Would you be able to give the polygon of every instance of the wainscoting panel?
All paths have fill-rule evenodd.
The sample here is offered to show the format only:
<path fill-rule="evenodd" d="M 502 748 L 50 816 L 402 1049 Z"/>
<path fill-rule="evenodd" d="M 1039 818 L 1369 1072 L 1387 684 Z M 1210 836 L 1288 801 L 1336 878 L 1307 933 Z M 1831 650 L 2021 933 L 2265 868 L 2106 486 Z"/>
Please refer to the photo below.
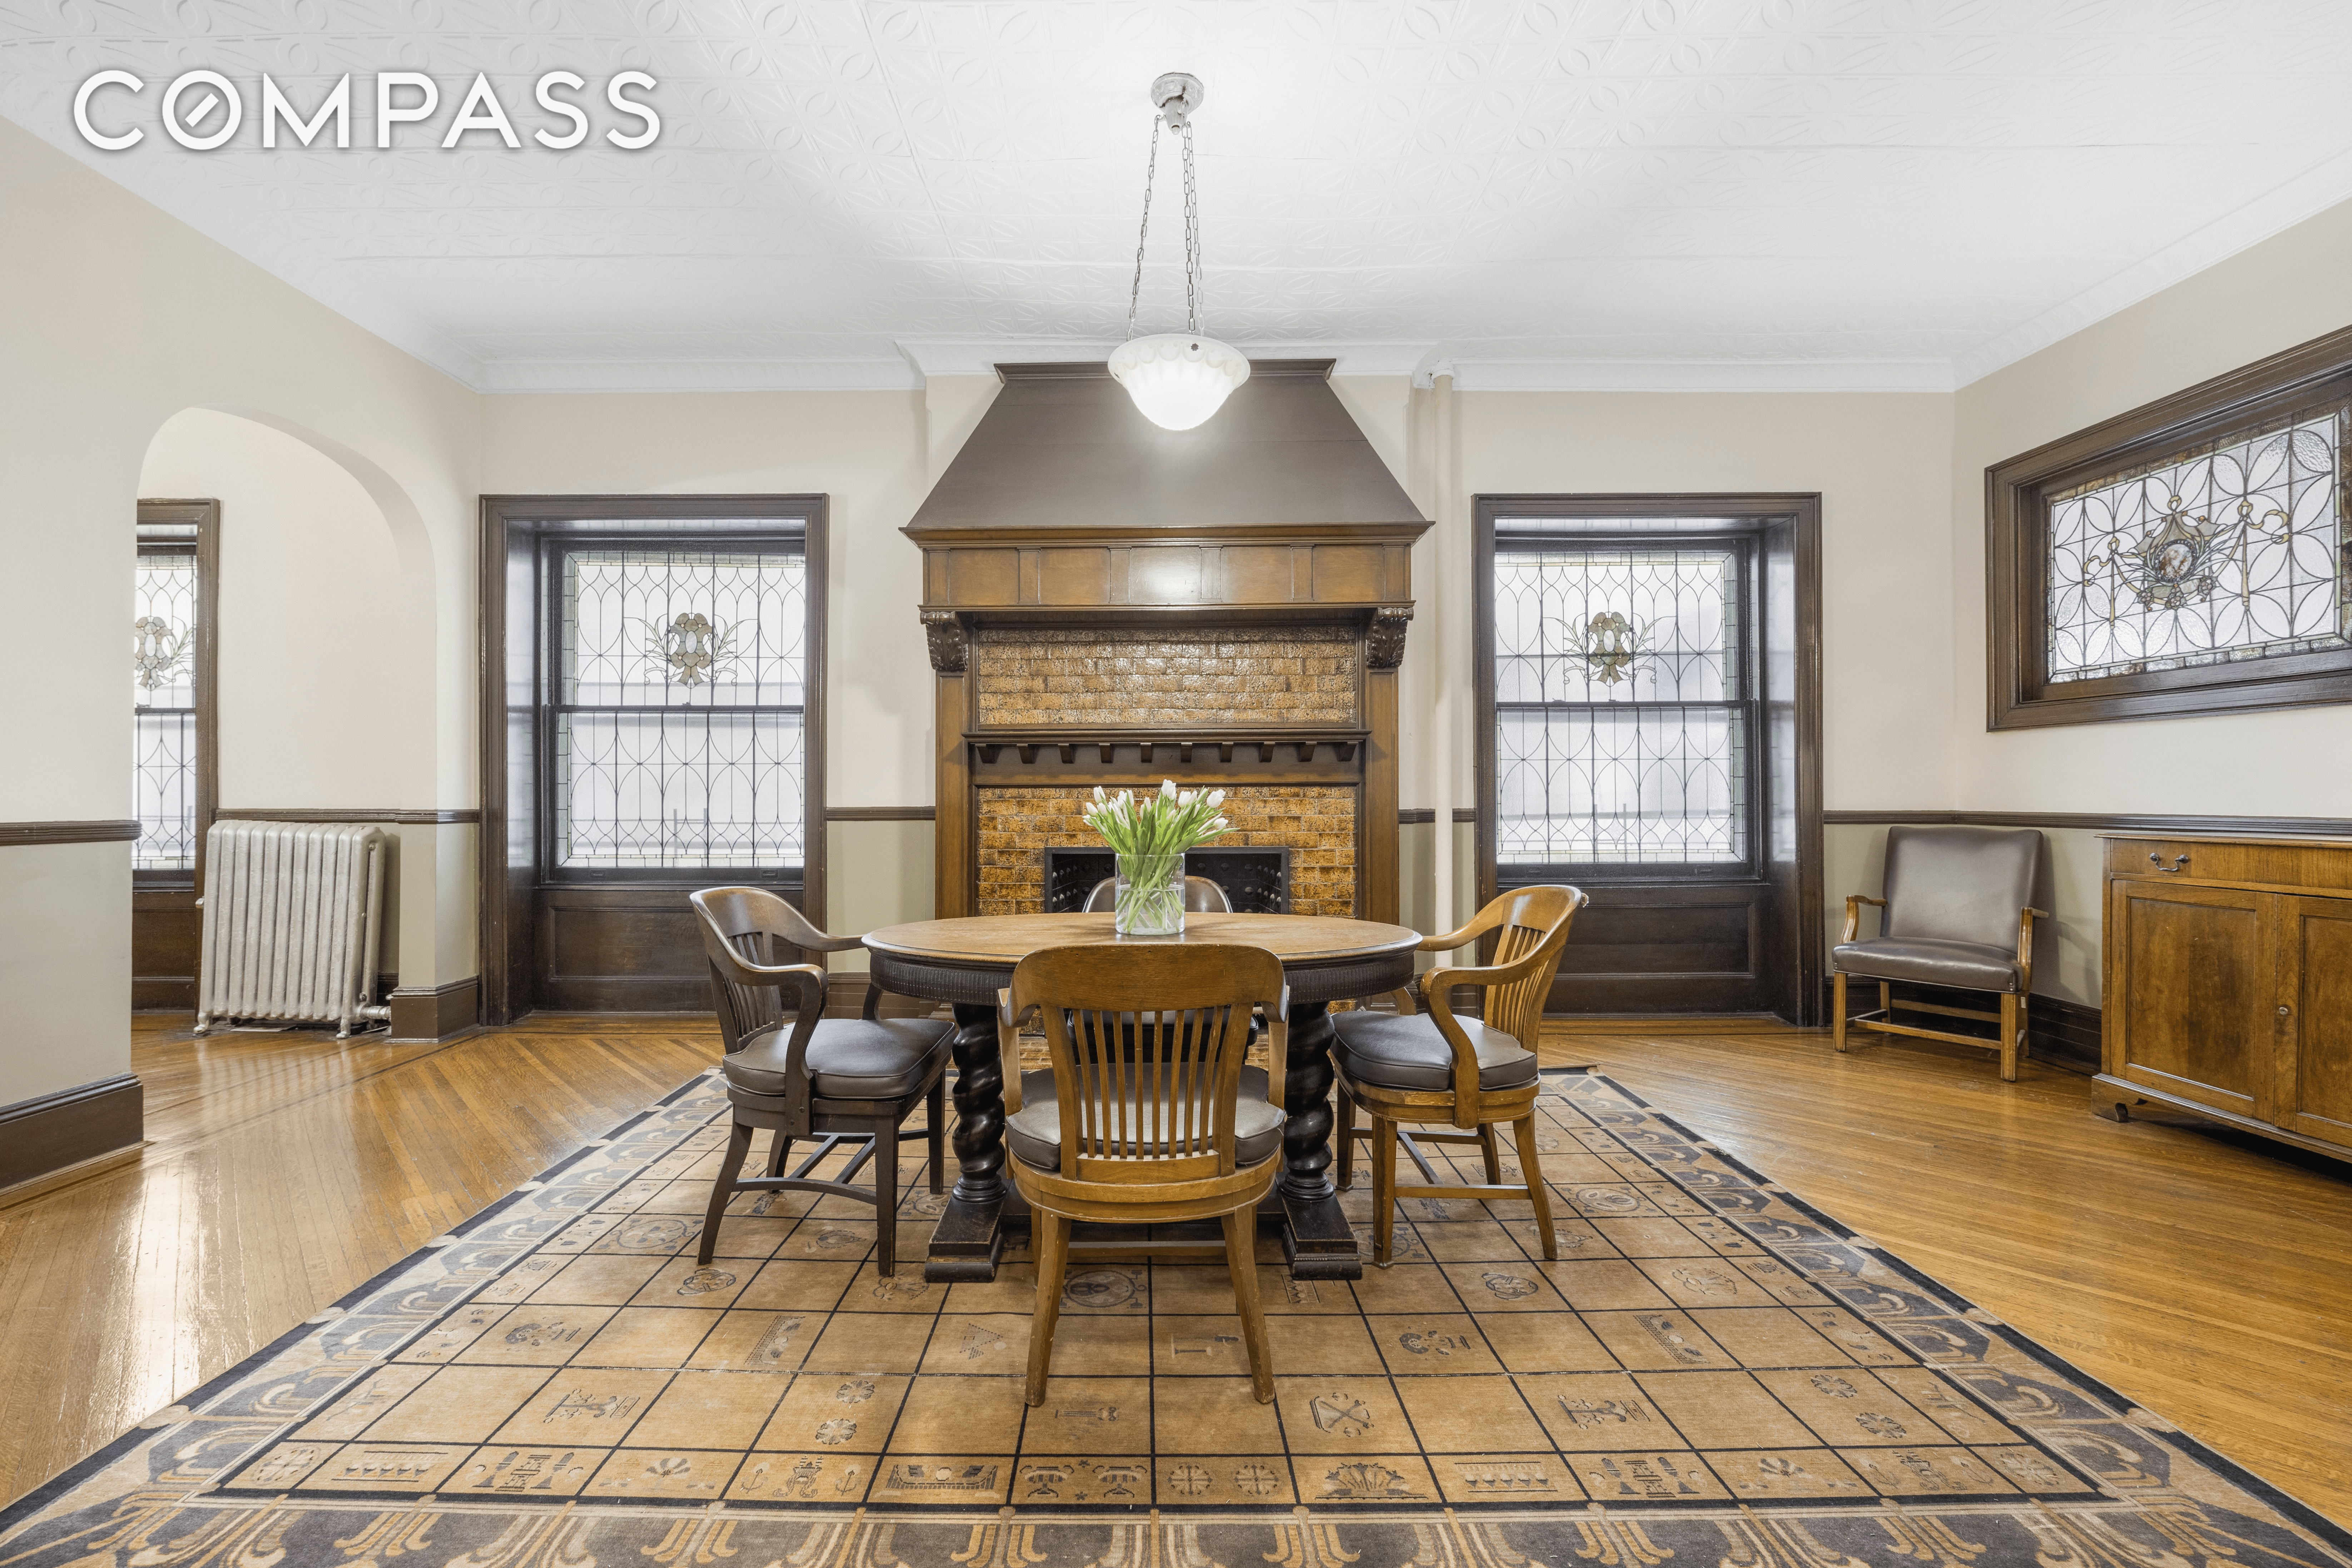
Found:
<path fill-rule="evenodd" d="M 710 1006 L 708 961 L 683 888 L 582 887 L 541 889 L 538 897 L 538 971 L 535 988 L 536 1007 L 557 1012 L 647 1011 L 707 1011 Z"/>

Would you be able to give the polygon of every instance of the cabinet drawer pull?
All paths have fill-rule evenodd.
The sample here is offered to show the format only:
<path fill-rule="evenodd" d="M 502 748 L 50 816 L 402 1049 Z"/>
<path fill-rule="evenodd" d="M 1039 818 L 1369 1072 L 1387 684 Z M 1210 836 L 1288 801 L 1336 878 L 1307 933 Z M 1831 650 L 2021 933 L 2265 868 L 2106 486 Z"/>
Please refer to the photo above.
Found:
<path fill-rule="evenodd" d="M 2280 1005 L 2275 1008 L 2278 1016 L 2284 1017 L 2291 1016 L 2292 1010 L 2291 1006 L 2287 1005 Z"/>
<path fill-rule="evenodd" d="M 2185 852 L 2177 857 L 2175 864 L 2168 866 L 2163 864 L 2162 857 L 2158 853 L 2151 852 L 2148 857 L 2149 860 L 2156 865 L 2158 870 L 2168 874 L 2177 873 L 2184 869 L 2189 859 L 2189 855 Z"/>

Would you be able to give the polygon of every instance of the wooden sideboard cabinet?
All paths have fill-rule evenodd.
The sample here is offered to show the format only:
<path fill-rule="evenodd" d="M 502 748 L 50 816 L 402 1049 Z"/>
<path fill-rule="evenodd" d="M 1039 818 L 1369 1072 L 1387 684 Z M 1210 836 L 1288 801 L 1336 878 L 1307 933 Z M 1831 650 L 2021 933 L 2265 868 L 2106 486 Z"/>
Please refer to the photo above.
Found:
<path fill-rule="evenodd" d="M 2116 1092 L 2115 1120 L 2125 1120 L 2135 1100 L 2152 1100 L 2196 1111 L 2303 1147 L 2352 1160 L 2352 840 L 2203 836 L 2104 835 L 2105 889 L 2103 1086 Z"/>

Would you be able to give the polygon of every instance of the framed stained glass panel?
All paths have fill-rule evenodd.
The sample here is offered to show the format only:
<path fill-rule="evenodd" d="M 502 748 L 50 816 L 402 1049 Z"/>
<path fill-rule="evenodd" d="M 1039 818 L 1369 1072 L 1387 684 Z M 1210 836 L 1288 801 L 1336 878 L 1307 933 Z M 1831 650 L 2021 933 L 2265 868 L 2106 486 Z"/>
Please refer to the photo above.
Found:
<path fill-rule="evenodd" d="M 1493 580 L 1497 863 L 1508 865 L 1729 865 L 1748 859 L 1747 676 L 1739 636 L 1743 552 L 1727 544 L 1628 544 L 1532 539 L 1497 542 Z"/>
<path fill-rule="evenodd" d="M 2352 700 L 2352 527 L 2347 527 L 2347 470 L 2352 470 L 2352 331 L 2347 330 L 2150 405 L 1988 469 L 1989 730 Z"/>
<path fill-rule="evenodd" d="M 215 799 L 213 630 L 216 595 L 218 503 L 208 500 L 143 500 L 139 502 L 131 611 L 130 697 L 132 710 L 132 807 L 141 830 L 131 849 L 134 879 L 143 892 L 194 889 L 203 857 L 203 837 L 211 821 Z"/>
<path fill-rule="evenodd" d="M 807 814 L 803 728 L 808 620 L 805 554 L 796 550 L 730 548 L 679 542 L 661 548 L 579 548 L 562 551 L 557 570 L 556 683 L 551 708 L 552 869 L 642 871 L 800 867 L 804 861 Z"/>
<path fill-rule="evenodd" d="M 2344 460 L 2352 405 L 2335 400 L 2273 422 L 2060 489 L 2046 500 L 2047 671 L 2053 684 L 2224 663 L 2241 664 L 2352 646 L 2352 601 L 2342 512 Z"/>

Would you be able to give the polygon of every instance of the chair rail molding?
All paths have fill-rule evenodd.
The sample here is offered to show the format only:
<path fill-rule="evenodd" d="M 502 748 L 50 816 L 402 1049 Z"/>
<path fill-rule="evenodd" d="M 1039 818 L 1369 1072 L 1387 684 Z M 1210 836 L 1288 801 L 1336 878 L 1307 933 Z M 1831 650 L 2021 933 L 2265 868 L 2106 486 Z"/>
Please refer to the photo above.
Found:
<path fill-rule="evenodd" d="M 2313 834 L 2332 837 L 2352 835 L 2352 817 L 2315 817 L 2005 812 L 1952 810 L 1832 810 L 1822 813 L 1823 823 L 1832 826 L 1949 825 L 2021 826 L 2093 831 L 2275 835 Z"/>
<path fill-rule="evenodd" d="M 141 835 L 141 824 L 134 819 L 0 822 L 0 847 L 135 841 Z"/>

